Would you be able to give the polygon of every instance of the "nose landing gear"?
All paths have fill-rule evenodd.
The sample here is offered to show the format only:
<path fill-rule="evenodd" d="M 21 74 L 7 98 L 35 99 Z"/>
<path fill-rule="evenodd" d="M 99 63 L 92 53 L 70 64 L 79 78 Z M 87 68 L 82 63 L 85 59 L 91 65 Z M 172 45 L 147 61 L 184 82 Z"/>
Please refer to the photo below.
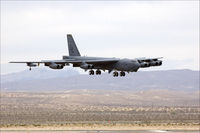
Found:
<path fill-rule="evenodd" d="M 113 77 L 118 77 L 119 76 L 124 77 L 125 76 L 125 72 L 121 71 L 120 74 L 116 71 L 114 72 L 113 73 Z"/>
<path fill-rule="evenodd" d="M 100 70 L 96 70 L 96 75 L 101 75 L 101 71 Z"/>
<path fill-rule="evenodd" d="M 120 76 L 125 76 L 125 72 L 121 71 L 123 72 L 120 72 Z"/>

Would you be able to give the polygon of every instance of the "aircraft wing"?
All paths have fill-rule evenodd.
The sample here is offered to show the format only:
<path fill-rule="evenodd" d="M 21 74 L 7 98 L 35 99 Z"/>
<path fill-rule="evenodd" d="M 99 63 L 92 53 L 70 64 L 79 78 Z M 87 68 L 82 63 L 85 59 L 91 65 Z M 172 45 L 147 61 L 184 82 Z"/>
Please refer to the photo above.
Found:
<path fill-rule="evenodd" d="M 68 63 L 66 61 L 62 60 L 45 60 L 41 61 L 12 61 L 8 63 L 52 63 L 50 62 L 59 63 L 57 64 Z"/>
<path fill-rule="evenodd" d="M 157 58 L 138 58 L 136 59 L 140 62 L 147 62 L 156 61 L 164 57 L 159 57 Z"/>
<path fill-rule="evenodd" d="M 49 66 L 51 64 L 59 64 L 65 66 L 65 65 L 69 65 L 70 64 L 62 60 L 51 60 L 47 61 L 12 61 L 8 63 L 24 63 L 28 65 L 26 66 L 34 67 L 39 66 L 41 64 L 45 64 L 46 67 L 46 65 Z"/>
<path fill-rule="evenodd" d="M 66 62 L 74 64 L 72 63 L 80 63 L 84 62 L 90 64 L 104 63 L 114 63 L 120 60 L 118 59 L 97 59 L 93 60 L 66 60 Z"/>
<path fill-rule="evenodd" d="M 26 63 L 27 65 L 31 64 L 35 64 L 48 63 L 54 63 L 59 64 L 63 64 L 67 63 L 62 60 L 50 60 L 48 61 L 12 61 L 8 63 Z"/>
<path fill-rule="evenodd" d="M 102 63 L 113 63 L 119 61 L 119 59 L 101 59 L 89 60 L 85 60 L 69 59 L 66 59 L 62 60 L 50 60 L 34 61 L 12 61 L 8 63 L 19 63 L 34 64 L 49 63 L 64 64 L 73 63 L 71 64 L 76 63 L 81 63 L 83 62 L 91 64 Z"/>
<path fill-rule="evenodd" d="M 12 61 L 10 62 L 8 63 L 43 63 L 45 62 L 37 61 Z"/>

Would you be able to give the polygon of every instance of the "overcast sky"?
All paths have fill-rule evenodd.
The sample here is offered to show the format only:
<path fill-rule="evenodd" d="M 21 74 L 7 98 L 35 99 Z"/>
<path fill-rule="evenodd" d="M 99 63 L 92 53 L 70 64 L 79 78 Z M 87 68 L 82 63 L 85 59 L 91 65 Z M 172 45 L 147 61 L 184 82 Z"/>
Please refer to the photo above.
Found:
<path fill-rule="evenodd" d="M 25 1 L 17 2 L 13 1 L 7 2 L 1 0 L 1 73 L 5 73 L 22 70 L 25 67 L 16 67 L 6 64 L 10 61 L 34 61 L 46 59 L 61 59 L 63 55 L 68 55 L 66 36 L 67 32 L 73 34 L 75 40 L 81 54 L 89 56 L 129 58 L 144 57 L 164 57 L 164 62 L 162 67 L 158 68 L 149 68 L 149 70 L 180 69 L 188 69 L 199 70 L 199 1 L 178 1 L 174 2 L 166 1 L 154 1 L 150 2 L 144 1 L 141 2 L 137 1 L 112 1 L 108 2 L 104 1 L 78 1 L 74 2 L 70 1 L 60 1 L 56 2 L 40 1 Z"/>

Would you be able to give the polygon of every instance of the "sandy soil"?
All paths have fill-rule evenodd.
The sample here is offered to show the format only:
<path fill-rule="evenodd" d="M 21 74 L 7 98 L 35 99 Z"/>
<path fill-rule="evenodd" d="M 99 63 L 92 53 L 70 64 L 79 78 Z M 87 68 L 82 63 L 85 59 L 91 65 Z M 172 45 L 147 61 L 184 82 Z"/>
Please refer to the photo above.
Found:
<path fill-rule="evenodd" d="M 186 125 L 188 126 L 180 125 L 175 125 L 163 126 L 165 125 L 157 126 L 149 126 L 145 125 L 141 126 L 123 125 L 112 126 L 94 125 L 86 126 L 88 125 L 81 126 L 75 125 L 59 126 L 53 125 L 55 126 L 40 126 L 36 127 L 32 126 L 15 126 L 5 127 L 1 127 L 1 130 L 198 130 L 200 129 L 200 125 Z"/>

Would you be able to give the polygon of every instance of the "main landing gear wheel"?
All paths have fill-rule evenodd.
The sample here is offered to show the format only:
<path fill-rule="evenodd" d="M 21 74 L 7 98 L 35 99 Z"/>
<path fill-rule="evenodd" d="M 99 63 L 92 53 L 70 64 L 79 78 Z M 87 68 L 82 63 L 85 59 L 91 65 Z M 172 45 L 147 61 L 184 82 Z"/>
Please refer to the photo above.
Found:
<path fill-rule="evenodd" d="M 120 76 L 125 76 L 125 72 L 121 71 L 123 72 L 120 72 Z"/>
<path fill-rule="evenodd" d="M 113 77 L 118 77 L 119 73 L 118 75 L 118 72 L 114 71 L 116 72 L 113 72 Z"/>
<path fill-rule="evenodd" d="M 89 75 L 94 75 L 94 71 L 92 70 L 90 70 L 89 73 Z"/>
<path fill-rule="evenodd" d="M 96 70 L 96 75 L 101 75 L 101 71 L 100 70 Z"/>
<path fill-rule="evenodd" d="M 29 69 L 31 72 L 31 67 Z"/>

